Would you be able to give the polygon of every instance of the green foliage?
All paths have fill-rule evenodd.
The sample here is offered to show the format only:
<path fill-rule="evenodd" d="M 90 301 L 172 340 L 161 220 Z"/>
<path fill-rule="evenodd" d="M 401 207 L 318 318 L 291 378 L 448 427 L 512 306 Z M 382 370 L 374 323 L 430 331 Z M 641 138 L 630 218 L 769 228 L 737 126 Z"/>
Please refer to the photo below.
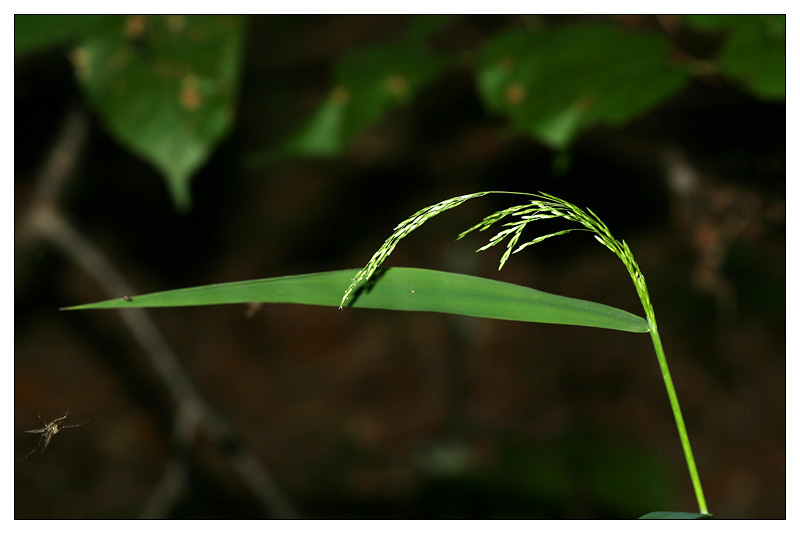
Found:
<path fill-rule="evenodd" d="M 409 43 L 423 43 L 437 32 L 457 18 L 455 15 L 419 15 L 414 18 L 409 27 L 404 38 Z"/>
<path fill-rule="evenodd" d="M 105 27 L 117 25 L 118 16 L 106 15 L 87 16 L 83 15 L 14 15 L 14 39 L 15 55 L 27 54 L 41 50 L 45 48 L 78 41 L 84 37 L 100 31 Z"/>
<path fill-rule="evenodd" d="M 90 103 L 96 108 L 108 129 L 124 146 L 157 167 L 165 176 L 172 199 L 179 209 L 187 210 L 191 205 L 190 179 L 231 127 L 238 87 L 240 57 L 244 25 L 241 16 L 118 16 L 114 17 L 72 17 L 57 38 L 77 37 L 78 43 L 71 55 L 77 78 Z M 24 50 L 32 48 L 33 44 L 49 44 L 36 36 L 47 31 L 62 17 L 18 17 L 17 22 L 35 29 L 20 48 Z"/>
<path fill-rule="evenodd" d="M 59 16 L 15 16 L 15 51 L 17 55 L 65 43 L 77 44 L 71 55 L 80 85 L 108 128 L 120 143 L 157 167 L 165 177 L 174 203 L 183 211 L 190 207 L 190 179 L 232 126 L 240 73 L 239 67 L 244 28 L 241 16 Z M 597 124 L 619 126 L 653 109 L 685 87 L 689 70 L 672 64 L 670 43 L 665 35 L 625 32 L 606 25 L 564 25 L 536 31 L 502 30 L 481 44 L 474 68 L 478 92 L 488 111 L 506 117 L 514 128 L 557 150 L 563 150 L 583 132 Z M 427 41 L 454 19 L 446 16 L 418 16 L 411 21 L 405 35 L 391 42 L 360 48 L 334 61 L 331 90 L 312 114 L 286 142 L 269 151 L 270 158 L 290 156 L 332 156 L 341 153 L 361 133 L 395 107 L 410 102 L 419 91 L 455 63 L 454 58 L 435 54 Z M 728 35 L 718 59 L 719 69 L 757 96 L 768 99 L 785 99 L 785 16 L 696 16 L 686 17 L 691 25 L 705 31 L 725 31 Z"/>
<path fill-rule="evenodd" d="M 500 34 L 484 46 L 476 74 L 481 97 L 490 110 L 507 116 L 516 127 L 554 148 L 562 148 L 569 144 L 580 132 L 597 123 L 620 125 L 678 93 L 687 80 L 687 73 L 668 64 L 669 42 L 657 35 L 623 33 L 609 27 L 597 26 L 570 26 L 537 33 L 515 31 Z"/>
<path fill-rule="evenodd" d="M 786 75 L 786 54 L 785 15 L 691 15 L 686 18 L 691 24 L 700 29 L 723 31 L 728 34 L 719 57 L 719 65 L 728 76 L 743 83 L 744 87 L 757 96 L 766 99 L 779 100 L 785 98 Z"/>
<path fill-rule="evenodd" d="M 446 64 L 444 60 L 435 55 L 421 42 L 413 41 L 362 49 L 343 57 L 335 66 L 334 85 L 326 100 L 281 151 L 286 155 L 329 156 L 341 152 L 359 132 L 377 120 L 392 107 L 408 102 L 419 89 L 440 73 Z"/>
<path fill-rule="evenodd" d="M 409 102 L 422 87 L 430 82 L 448 66 L 448 61 L 432 52 L 426 42 L 428 38 L 451 20 L 451 16 L 416 16 L 403 37 L 395 42 L 357 49 L 345 55 L 335 63 L 331 90 L 325 100 L 293 135 L 286 144 L 277 150 L 276 156 L 333 156 L 343 151 L 354 138 L 366 128 L 377 121 L 392 108 Z"/>
<path fill-rule="evenodd" d="M 648 331 L 647 321 L 627 312 L 600 304 L 546 293 L 525 287 L 468 275 L 421 269 L 393 267 L 376 273 L 374 283 L 365 286 L 350 300 L 350 306 L 358 308 L 437 312 L 487 318 L 596 327 L 643 333 Z M 149 294 L 66 308 L 70 310 L 136 307 L 172 307 L 255 302 L 339 306 L 342 290 L 355 276 L 356 270 L 337 271 L 204 286 Z"/>
<path fill-rule="evenodd" d="M 185 210 L 190 204 L 189 182 L 193 173 L 206 160 L 212 147 L 218 143 L 231 126 L 238 81 L 238 71 L 243 25 L 240 17 L 156 17 L 146 23 L 136 40 L 125 36 L 121 31 L 103 32 L 83 41 L 75 51 L 77 75 L 88 98 L 100 112 L 108 128 L 128 148 L 153 164 L 165 175 L 173 200 L 178 207 Z"/>

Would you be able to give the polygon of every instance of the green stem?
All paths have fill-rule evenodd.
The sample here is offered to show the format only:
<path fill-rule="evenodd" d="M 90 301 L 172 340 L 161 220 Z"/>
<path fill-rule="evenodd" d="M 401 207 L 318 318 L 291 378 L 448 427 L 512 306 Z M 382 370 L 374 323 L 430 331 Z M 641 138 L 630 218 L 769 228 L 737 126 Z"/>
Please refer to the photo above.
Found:
<path fill-rule="evenodd" d="M 669 399 L 675 419 L 697 500 L 700 513 L 708 515 L 708 511 L 688 436 L 676 393 L 669 370 L 661 341 L 654 318 L 648 313 L 648 320 L 651 326 L 651 336 L 666 387 Z"/>

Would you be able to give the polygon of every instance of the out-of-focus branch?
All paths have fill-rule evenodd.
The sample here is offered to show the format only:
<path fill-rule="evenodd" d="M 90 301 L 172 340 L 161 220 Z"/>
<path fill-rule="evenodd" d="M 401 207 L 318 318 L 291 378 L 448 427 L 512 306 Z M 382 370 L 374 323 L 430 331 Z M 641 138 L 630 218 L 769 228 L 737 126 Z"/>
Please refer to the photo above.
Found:
<path fill-rule="evenodd" d="M 124 323 L 140 346 L 177 405 L 172 442 L 184 450 L 188 449 L 198 429 L 202 428 L 219 447 L 234 469 L 271 516 L 279 518 L 298 517 L 295 509 L 254 454 L 244 446 L 227 421 L 218 415 L 202 397 L 146 310 L 131 308 L 118 311 Z M 79 109 L 70 112 L 41 173 L 28 214 L 20 226 L 20 238 L 27 239 L 45 238 L 55 245 L 74 261 L 112 298 L 133 293 L 128 283 L 110 260 L 59 213 L 56 202 L 58 194 L 71 174 L 88 130 L 86 113 Z M 164 516 L 185 484 L 185 468 L 171 460 L 167 465 L 161 482 L 143 512 L 149 517 Z"/>
<path fill-rule="evenodd" d="M 158 519 L 167 517 L 169 511 L 175 504 L 185 488 L 188 476 L 187 453 L 197 431 L 199 414 L 197 407 L 187 402 L 182 404 L 175 417 L 171 446 L 172 454 L 164 468 L 161 479 L 145 505 L 141 519 Z"/>
<path fill-rule="evenodd" d="M 49 154 L 36 185 L 36 192 L 31 205 L 32 211 L 36 206 L 54 204 L 58 194 L 72 173 L 83 145 L 87 141 L 88 127 L 88 118 L 86 113 L 81 107 L 76 105 L 70 108 L 58 137 Z"/>

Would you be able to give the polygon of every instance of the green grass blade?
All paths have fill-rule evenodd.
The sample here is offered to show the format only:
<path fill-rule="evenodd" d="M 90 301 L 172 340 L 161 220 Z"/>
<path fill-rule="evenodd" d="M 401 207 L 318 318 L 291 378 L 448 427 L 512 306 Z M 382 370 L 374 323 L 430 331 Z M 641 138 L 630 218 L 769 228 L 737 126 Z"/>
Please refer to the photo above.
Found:
<path fill-rule="evenodd" d="M 638 519 L 709 519 L 713 518 L 713 514 L 708 514 L 684 512 L 665 511 L 649 512 Z"/>
<path fill-rule="evenodd" d="M 394 267 L 377 271 L 372 280 L 358 287 L 347 307 L 447 313 L 487 318 L 556 324 L 587 326 L 642 333 L 650 331 L 646 320 L 625 311 L 600 304 L 546 293 L 525 287 L 494 280 L 460 274 L 413 268 Z M 257 302 L 302 304 L 338 307 L 344 290 L 359 270 L 345 270 L 211 285 L 161 292 L 63 308 L 67 310 L 139 307 L 174 307 Z"/>

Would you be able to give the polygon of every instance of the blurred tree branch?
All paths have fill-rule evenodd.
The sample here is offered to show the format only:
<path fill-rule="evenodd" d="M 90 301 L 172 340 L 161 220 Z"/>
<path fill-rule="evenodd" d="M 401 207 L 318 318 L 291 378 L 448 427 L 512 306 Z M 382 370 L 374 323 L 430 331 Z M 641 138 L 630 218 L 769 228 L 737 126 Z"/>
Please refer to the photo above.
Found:
<path fill-rule="evenodd" d="M 162 478 L 142 512 L 145 517 L 165 517 L 186 484 L 185 451 L 189 449 L 198 430 L 202 429 L 217 446 L 269 515 L 276 518 L 291 518 L 299 516 L 293 506 L 252 451 L 246 448 L 227 421 L 215 412 L 201 395 L 177 357 L 145 309 L 125 309 L 117 311 L 177 405 L 173 425 L 173 446 L 176 452 L 165 467 Z M 115 265 L 87 238 L 59 212 L 58 197 L 73 171 L 88 133 L 88 119 L 85 109 L 74 105 L 68 114 L 38 177 L 30 206 L 19 227 L 17 241 L 26 244 L 41 238 L 49 241 L 82 268 L 87 275 L 98 284 L 110 298 L 133 293 L 129 284 Z"/>

